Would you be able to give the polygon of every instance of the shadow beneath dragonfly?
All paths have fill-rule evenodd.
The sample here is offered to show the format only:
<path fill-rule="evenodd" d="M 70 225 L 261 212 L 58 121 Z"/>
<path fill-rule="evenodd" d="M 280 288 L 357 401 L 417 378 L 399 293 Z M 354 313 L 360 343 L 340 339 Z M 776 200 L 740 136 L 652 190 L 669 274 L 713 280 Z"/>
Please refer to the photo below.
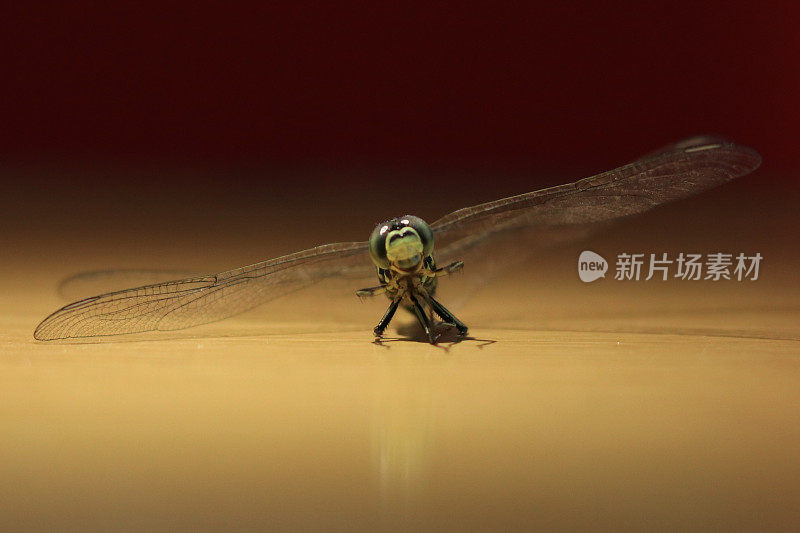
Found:
<path fill-rule="evenodd" d="M 497 340 L 489 339 L 481 339 L 467 335 L 468 336 L 460 336 L 455 328 L 447 324 L 439 323 L 434 326 L 435 334 L 438 335 L 436 342 L 433 346 L 447 352 L 456 345 L 468 341 L 474 344 L 474 346 L 481 349 L 497 342 Z M 409 323 L 398 326 L 397 331 L 400 337 L 388 337 L 376 338 L 372 343 L 390 350 L 390 343 L 403 342 L 409 342 L 430 344 L 427 336 L 421 326 L 417 323 Z"/>

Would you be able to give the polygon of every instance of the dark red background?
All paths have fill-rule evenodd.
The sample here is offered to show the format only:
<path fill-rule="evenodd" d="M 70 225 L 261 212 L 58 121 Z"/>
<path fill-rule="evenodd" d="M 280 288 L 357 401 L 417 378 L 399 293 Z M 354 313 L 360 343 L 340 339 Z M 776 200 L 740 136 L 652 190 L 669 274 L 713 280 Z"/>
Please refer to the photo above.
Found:
<path fill-rule="evenodd" d="M 460 167 L 506 161 L 542 169 L 588 166 L 601 170 L 674 139 L 701 132 L 717 132 L 759 149 L 773 168 L 796 167 L 800 133 L 798 9 L 794 3 L 679 2 L 611 2 L 589 3 L 556 2 L 474 6 L 461 4 L 378 7 L 369 3 L 263 3 L 258 7 L 212 3 L 85 3 L 19 4 L 4 11 L 4 72 L 0 95 L 0 155 L 4 161 L 121 161 L 140 160 L 294 162 L 302 161 L 446 163 Z"/>

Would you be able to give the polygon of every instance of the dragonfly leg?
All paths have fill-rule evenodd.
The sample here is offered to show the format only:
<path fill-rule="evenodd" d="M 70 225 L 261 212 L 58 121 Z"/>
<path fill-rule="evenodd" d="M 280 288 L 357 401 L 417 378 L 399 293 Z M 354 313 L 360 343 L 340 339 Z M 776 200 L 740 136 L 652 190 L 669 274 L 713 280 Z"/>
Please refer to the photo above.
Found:
<path fill-rule="evenodd" d="M 465 336 L 468 331 L 468 327 L 440 303 L 432 297 L 428 296 L 428 301 L 432 309 L 447 323 L 454 325 L 458 331 L 460 335 Z"/>
<path fill-rule="evenodd" d="M 439 277 L 451 274 L 458 272 L 462 270 L 464 265 L 463 261 L 457 261 L 443 267 L 431 270 L 432 269 L 426 269 L 422 272 L 426 275 L 430 277 Z"/>
<path fill-rule="evenodd" d="M 438 276 L 441 276 L 451 274 L 458 272 L 463 269 L 464 264 L 463 261 L 457 261 L 438 269 L 435 271 Z"/>
<path fill-rule="evenodd" d="M 402 299 L 401 297 L 396 297 L 398 298 L 393 299 L 383 317 L 377 326 L 373 330 L 376 337 L 381 337 L 384 331 L 392 319 Z"/>
<path fill-rule="evenodd" d="M 412 310 L 415 315 L 422 326 L 431 344 L 435 344 L 438 336 L 434 334 L 430 320 L 418 300 L 413 294 L 409 293 L 408 295 L 413 305 Z"/>
<path fill-rule="evenodd" d="M 387 285 L 383 284 L 378 286 L 360 289 L 356 291 L 356 295 L 360 298 L 373 296 L 382 293 L 386 291 Z"/>

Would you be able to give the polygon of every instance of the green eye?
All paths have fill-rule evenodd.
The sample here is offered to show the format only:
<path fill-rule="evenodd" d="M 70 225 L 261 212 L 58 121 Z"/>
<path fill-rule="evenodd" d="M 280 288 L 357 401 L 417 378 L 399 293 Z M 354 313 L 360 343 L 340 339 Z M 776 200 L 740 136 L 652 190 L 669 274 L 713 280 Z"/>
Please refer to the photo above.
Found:
<path fill-rule="evenodd" d="M 414 229 L 418 234 L 423 245 L 423 254 L 426 256 L 432 253 L 434 246 L 434 239 L 432 230 L 426 222 L 420 218 L 412 215 L 408 215 L 401 218 L 400 221 L 403 225 L 407 225 Z"/>
<path fill-rule="evenodd" d="M 371 235 L 369 241 L 369 252 L 374 264 L 380 268 L 387 269 L 389 268 L 389 262 L 386 253 L 386 248 L 385 244 L 387 235 L 390 231 L 391 221 L 387 221 L 376 226 Z"/>

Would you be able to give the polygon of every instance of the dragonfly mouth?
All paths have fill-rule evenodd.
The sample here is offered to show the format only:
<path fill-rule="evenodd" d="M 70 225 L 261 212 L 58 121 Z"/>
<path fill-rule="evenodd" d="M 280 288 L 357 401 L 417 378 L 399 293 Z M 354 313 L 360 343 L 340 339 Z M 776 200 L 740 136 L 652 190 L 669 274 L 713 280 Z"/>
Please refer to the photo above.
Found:
<path fill-rule="evenodd" d="M 415 231 L 406 229 L 406 231 L 402 234 L 391 235 L 386 243 L 386 254 L 389 261 L 398 268 L 404 270 L 410 270 L 416 267 L 422 259 L 423 245 L 418 235 Z"/>
<path fill-rule="evenodd" d="M 399 268 L 403 270 L 413 270 L 420 262 L 422 258 L 421 254 L 416 254 L 409 258 L 395 261 L 394 264 Z"/>

